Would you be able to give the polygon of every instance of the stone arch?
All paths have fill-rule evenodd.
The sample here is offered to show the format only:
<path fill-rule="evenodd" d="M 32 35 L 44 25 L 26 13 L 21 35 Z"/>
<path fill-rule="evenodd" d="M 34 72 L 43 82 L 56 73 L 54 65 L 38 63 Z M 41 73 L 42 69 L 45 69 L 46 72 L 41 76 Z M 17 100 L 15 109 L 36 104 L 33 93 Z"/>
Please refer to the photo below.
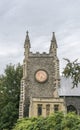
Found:
<path fill-rule="evenodd" d="M 77 115 L 77 109 L 73 106 L 75 105 L 68 105 L 67 108 L 67 113 L 70 112 L 75 112 Z"/>

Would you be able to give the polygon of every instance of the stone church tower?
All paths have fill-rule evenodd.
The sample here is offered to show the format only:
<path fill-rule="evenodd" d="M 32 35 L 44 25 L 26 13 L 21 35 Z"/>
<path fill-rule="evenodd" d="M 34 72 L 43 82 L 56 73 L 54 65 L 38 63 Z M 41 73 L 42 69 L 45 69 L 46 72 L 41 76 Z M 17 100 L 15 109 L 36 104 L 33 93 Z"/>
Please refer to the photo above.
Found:
<path fill-rule="evenodd" d="M 53 32 L 51 43 L 49 51 L 49 53 L 44 52 L 40 54 L 39 52 L 34 53 L 30 52 L 30 48 L 31 46 L 29 37 L 28 32 L 27 32 L 25 41 L 24 46 L 25 51 L 24 52 L 23 70 L 23 77 L 21 81 L 21 88 L 20 99 L 19 114 L 19 118 L 35 116 L 36 117 L 41 115 L 45 117 L 51 113 L 57 111 L 63 111 L 65 114 L 65 107 L 64 98 L 59 97 L 58 90 L 59 86 L 60 88 L 60 83 L 59 66 L 59 61 L 57 55 L 57 42 L 55 37 L 55 33 Z"/>

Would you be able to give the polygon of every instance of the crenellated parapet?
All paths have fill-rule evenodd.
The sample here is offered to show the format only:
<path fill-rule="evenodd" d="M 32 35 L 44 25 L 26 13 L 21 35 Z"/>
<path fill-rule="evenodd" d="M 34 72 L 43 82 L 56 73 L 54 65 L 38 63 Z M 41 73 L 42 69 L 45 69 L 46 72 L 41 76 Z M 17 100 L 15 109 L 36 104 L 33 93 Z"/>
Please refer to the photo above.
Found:
<path fill-rule="evenodd" d="M 30 52 L 29 55 L 29 57 L 40 57 L 38 58 L 43 57 L 43 58 L 46 57 L 53 57 L 53 55 L 45 52 L 41 53 L 39 52 L 35 52 L 37 53 Z"/>

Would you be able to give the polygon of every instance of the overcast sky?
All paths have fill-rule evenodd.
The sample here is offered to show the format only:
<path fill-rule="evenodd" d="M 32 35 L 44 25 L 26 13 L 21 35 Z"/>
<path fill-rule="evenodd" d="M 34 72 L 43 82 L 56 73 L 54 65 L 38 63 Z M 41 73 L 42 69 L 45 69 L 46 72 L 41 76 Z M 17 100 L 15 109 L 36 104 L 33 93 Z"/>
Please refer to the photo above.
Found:
<path fill-rule="evenodd" d="M 27 29 L 29 32 L 30 39 L 31 43 L 31 51 L 35 52 L 38 51 L 42 52 L 44 51 L 48 52 L 52 36 L 52 32 L 55 32 L 56 37 L 58 46 L 58 55 L 60 62 L 60 64 L 61 72 L 64 66 L 64 62 L 63 57 L 68 58 L 71 60 L 75 60 L 77 57 L 80 61 L 80 0 L 4 0 L 0 1 L 0 74 L 2 74 L 6 65 L 10 63 L 17 64 L 19 61 L 22 65 L 24 54 L 24 43 Z"/>

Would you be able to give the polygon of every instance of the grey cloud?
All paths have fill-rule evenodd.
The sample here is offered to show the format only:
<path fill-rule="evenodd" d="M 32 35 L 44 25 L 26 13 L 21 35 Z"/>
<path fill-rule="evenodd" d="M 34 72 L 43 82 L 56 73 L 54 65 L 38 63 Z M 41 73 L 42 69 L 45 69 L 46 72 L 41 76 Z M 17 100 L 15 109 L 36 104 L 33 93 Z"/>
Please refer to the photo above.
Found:
<path fill-rule="evenodd" d="M 47 51 L 48 52 L 50 44 L 52 33 L 54 31 L 56 32 L 56 36 L 58 44 L 58 55 L 60 60 L 61 66 L 62 69 L 63 67 L 63 61 L 62 59 L 63 57 L 74 58 L 72 59 L 80 57 L 80 50 L 79 52 L 80 44 L 80 6 L 80 0 L 77 0 L 77 2 L 72 0 L 55 0 L 57 1 L 51 0 L 39 0 L 41 1 L 35 0 L 22 0 L 24 1 L 16 0 L 13 1 L 9 0 L 2 0 L 4 1 L 0 1 L 0 58 L 0 67 L 2 71 L 3 69 L 2 66 L 4 66 L 8 63 L 11 62 L 17 63 L 20 59 L 20 63 L 22 61 L 23 57 L 23 49 L 26 32 L 27 28 L 30 32 L 29 36 L 30 34 L 31 46 L 32 46 L 31 51 L 39 51 L 40 49 L 40 52 L 45 51 Z M 76 48 L 76 50 L 73 49 Z"/>

